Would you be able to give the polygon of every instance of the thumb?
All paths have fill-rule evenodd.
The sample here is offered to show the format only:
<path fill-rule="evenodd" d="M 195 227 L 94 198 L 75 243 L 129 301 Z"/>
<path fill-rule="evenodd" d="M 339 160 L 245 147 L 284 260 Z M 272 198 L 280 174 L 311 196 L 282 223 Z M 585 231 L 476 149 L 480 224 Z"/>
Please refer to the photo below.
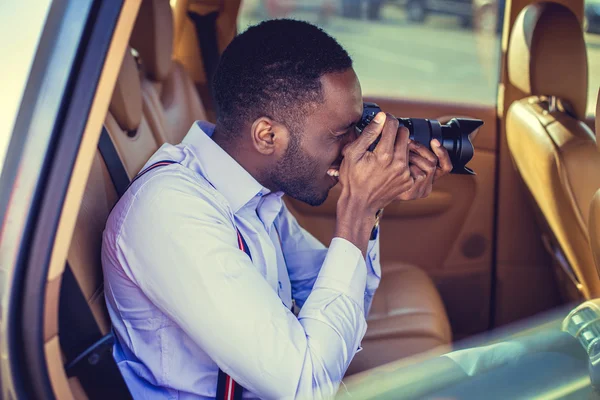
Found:
<path fill-rule="evenodd" d="M 371 122 L 365 127 L 361 135 L 344 149 L 347 153 L 360 155 L 364 154 L 374 141 L 381 135 L 386 119 L 386 114 L 383 112 L 378 112 Z"/>

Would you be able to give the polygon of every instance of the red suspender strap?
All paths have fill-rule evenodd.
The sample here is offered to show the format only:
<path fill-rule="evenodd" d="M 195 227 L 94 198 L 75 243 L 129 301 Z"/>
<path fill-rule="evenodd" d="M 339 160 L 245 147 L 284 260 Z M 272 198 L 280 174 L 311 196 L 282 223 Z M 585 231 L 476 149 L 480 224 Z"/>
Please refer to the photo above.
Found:
<path fill-rule="evenodd" d="M 221 369 L 219 369 L 216 399 L 219 400 L 241 400 L 243 388 L 228 375 L 224 373 Z M 238 229 L 237 232 L 239 249 L 245 252 L 251 259 L 252 257 L 249 249 L 245 240 Z"/>
<path fill-rule="evenodd" d="M 216 399 L 231 400 L 242 400 L 242 392 L 243 388 L 228 375 L 224 373 L 221 369 L 219 369 L 218 376 L 217 390 Z M 131 182 L 129 186 L 139 178 L 148 172 L 162 166 L 173 164 L 178 162 L 170 160 L 162 160 L 164 161 L 159 161 L 151 165 L 139 173 Z M 251 254 L 246 242 L 238 229 L 237 231 L 237 236 L 239 249 L 243 251 L 251 258 Z"/>
<path fill-rule="evenodd" d="M 163 160 L 155 163 L 149 166 L 145 169 L 138 173 L 132 180 L 129 184 L 127 188 L 132 185 L 135 181 L 147 173 L 159 167 L 177 163 L 176 161 L 170 160 Z"/>
<path fill-rule="evenodd" d="M 242 400 L 242 387 L 229 376 L 220 369 L 219 368 L 217 389 L 216 398 L 218 400 Z"/>

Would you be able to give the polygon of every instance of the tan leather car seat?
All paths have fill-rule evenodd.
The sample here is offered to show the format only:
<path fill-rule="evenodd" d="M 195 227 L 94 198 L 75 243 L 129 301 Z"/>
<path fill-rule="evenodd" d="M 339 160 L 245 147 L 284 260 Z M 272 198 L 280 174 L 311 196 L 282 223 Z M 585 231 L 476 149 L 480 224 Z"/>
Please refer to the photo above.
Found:
<path fill-rule="evenodd" d="M 76 222 L 67 260 L 76 279 L 86 299 L 103 334 L 107 334 L 110 326 L 110 321 L 104 298 L 102 269 L 100 256 L 103 230 L 110 211 L 117 200 L 117 195 L 106 166 L 99 152 L 96 151 Z"/>
<path fill-rule="evenodd" d="M 75 277 L 103 332 L 107 333 L 110 322 L 104 301 L 102 268 L 100 258 L 102 234 L 110 211 L 117 200 L 117 194 L 104 161 L 99 151 L 96 151 L 89 177 L 87 182 L 68 255 L 68 261 Z M 142 113 L 142 98 L 139 73 L 134 59 L 129 49 L 125 55 L 109 107 L 109 112 L 105 121 L 105 126 L 130 178 L 135 175 L 158 148 L 157 144 L 146 120 Z"/>
<path fill-rule="evenodd" d="M 589 206 L 592 196 L 600 186 L 600 157 L 597 151 L 594 135 L 584 122 L 587 102 L 588 74 L 586 49 L 581 26 L 575 15 L 566 6 L 545 2 L 528 6 L 519 14 L 510 40 L 508 54 L 508 74 L 510 82 L 523 93 L 525 98 L 512 104 L 507 113 L 506 130 L 508 145 L 514 164 L 532 197 L 547 247 L 555 259 L 557 275 L 566 299 L 588 298 L 600 295 L 600 283 L 589 247 L 587 225 Z"/>
<path fill-rule="evenodd" d="M 446 312 L 441 298 L 432 281 L 423 270 L 408 264 L 397 263 L 383 265 L 382 280 L 373 300 L 370 312 L 367 320 L 368 328 L 361 345 L 363 350 L 357 353 L 347 371 L 347 376 L 427 351 L 440 354 L 451 351 L 452 335 Z"/>
<path fill-rule="evenodd" d="M 159 146 L 148 120 L 147 114 L 143 112 L 142 101 L 141 78 L 136 61 L 129 48 L 125 55 L 109 107 L 109 112 L 105 121 L 105 126 L 109 133 L 128 174 L 131 179 L 137 174 Z"/>
<path fill-rule="evenodd" d="M 589 220 L 588 224 L 590 239 L 590 245 L 594 259 L 597 272 L 600 274 L 600 190 L 598 190 L 592 199 L 590 207 Z"/>
<path fill-rule="evenodd" d="M 159 144 L 166 143 L 179 144 L 192 125 L 195 120 L 206 120 L 206 114 L 200 98 L 192 80 L 182 64 L 172 59 L 174 34 L 172 10 L 168 0 L 143 0 L 132 34 L 130 42 L 132 47 L 138 52 L 144 75 L 142 86 L 144 97 L 144 109 L 149 118 Z"/>
<path fill-rule="evenodd" d="M 596 269 L 600 277 L 600 188 L 594 195 L 591 201 L 588 222 L 588 228 L 590 240 L 590 247 L 594 258 Z M 595 115 L 595 125 L 596 141 L 599 153 L 600 151 L 600 90 L 598 91 Z"/>

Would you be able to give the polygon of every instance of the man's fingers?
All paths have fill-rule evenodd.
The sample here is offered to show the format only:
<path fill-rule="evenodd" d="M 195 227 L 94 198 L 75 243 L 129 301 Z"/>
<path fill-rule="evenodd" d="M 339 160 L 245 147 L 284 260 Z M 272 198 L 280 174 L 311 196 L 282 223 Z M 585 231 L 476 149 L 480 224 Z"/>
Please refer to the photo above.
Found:
<path fill-rule="evenodd" d="M 364 154 L 372 143 L 375 141 L 382 132 L 386 119 L 386 114 L 383 112 L 378 112 L 371 122 L 363 131 L 356 140 L 344 148 L 343 156 L 354 153 L 360 155 Z"/>
<path fill-rule="evenodd" d="M 398 128 L 398 130 L 395 145 L 394 150 L 395 148 L 395 161 L 399 162 L 403 165 L 406 165 L 408 161 L 409 147 L 408 145 L 410 140 L 409 139 L 410 132 L 407 127 L 402 126 Z"/>
<path fill-rule="evenodd" d="M 427 175 L 425 171 L 420 167 L 416 165 L 410 165 L 410 172 L 416 184 L 427 178 Z"/>
<path fill-rule="evenodd" d="M 438 140 L 435 139 L 431 141 L 431 147 L 438 159 L 438 164 L 439 166 L 436 172 L 434 180 L 447 174 L 451 172 L 453 168 L 453 166 L 448 153 L 446 149 L 442 146 Z"/>
<path fill-rule="evenodd" d="M 395 198 L 398 200 L 410 200 L 414 198 L 414 194 L 418 187 L 415 177 L 415 175 L 419 175 L 421 173 L 417 167 L 414 171 L 409 168 L 410 173 L 410 177 L 408 181 L 403 185 L 403 191 Z M 420 181 L 425 178 L 419 178 Z"/>
<path fill-rule="evenodd" d="M 423 157 L 419 154 L 411 152 L 409 155 L 409 164 L 411 165 L 411 169 L 414 166 L 418 167 L 426 176 L 435 176 L 437 164 L 434 156 L 433 160 Z"/>
<path fill-rule="evenodd" d="M 410 168 L 411 174 L 414 178 L 415 183 L 413 189 L 412 195 L 416 198 L 421 198 L 425 197 L 425 192 L 432 186 L 433 174 L 429 175 L 426 173 L 419 167 L 415 165 L 411 165 Z"/>
<path fill-rule="evenodd" d="M 425 159 L 431 164 L 437 167 L 438 161 L 437 156 L 425 146 L 417 142 L 414 141 L 409 144 L 409 150 L 412 152 L 417 154 L 421 157 Z"/>
<path fill-rule="evenodd" d="M 391 162 L 394 152 L 394 142 L 395 144 L 399 124 L 398 120 L 391 115 L 386 114 L 386 121 L 383 128 L 382 132 L 381 139 L 374 150 L 374 153 L 380 156 L 386 156 Z"/>

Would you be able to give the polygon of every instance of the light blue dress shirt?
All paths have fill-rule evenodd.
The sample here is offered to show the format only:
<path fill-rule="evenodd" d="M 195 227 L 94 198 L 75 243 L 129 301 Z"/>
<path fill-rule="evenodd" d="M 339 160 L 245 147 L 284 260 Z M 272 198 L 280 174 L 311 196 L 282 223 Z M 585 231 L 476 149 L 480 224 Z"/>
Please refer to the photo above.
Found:
<path fill-rule="evenodd" d="M 161 160 L 173 160 L 178 163 L 161 167 L 142 176 L 130 187 L 111 212 L 103 236 L 102 256 L 106 300 L 116 339 L 114 356 L 134 397 L 138 399 L 202 399 L 215 397 L 219 367 L 245 388 L 243 398 L 322 398 L 335 394 L 350 362 L 357 351 L 367 328 L 366 317 L 380 280 L 379 239 L 370 241 L 366 260 L 356 246 L 342 238 L 333 238 L 328 249 L 300 226 L 285 206 L 280 193 L 270 193 L 210 138 L 214 127 L 209 123 L 196 122 L 180 145 L 163 145 L 148 162 L 147 166 Z M 253 260 L 238 248 L 236 225 L 247 242 Z M 291 312 L 292 298 L 301 309 L 297 317 Z"/>

